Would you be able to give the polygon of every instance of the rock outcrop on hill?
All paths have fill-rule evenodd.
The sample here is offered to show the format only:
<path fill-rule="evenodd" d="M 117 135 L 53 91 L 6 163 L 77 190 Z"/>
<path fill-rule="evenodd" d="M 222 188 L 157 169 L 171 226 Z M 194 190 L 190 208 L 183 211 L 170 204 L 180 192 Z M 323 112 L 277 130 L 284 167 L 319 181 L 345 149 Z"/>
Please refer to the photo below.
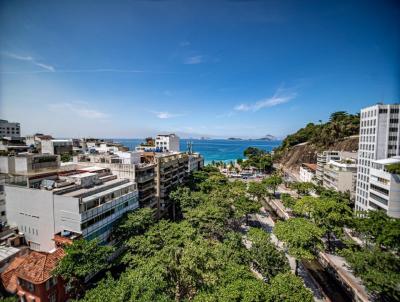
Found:
<path fill-rule="evenodd" d="M 302 163 L 316 163 L 317 159 L 317 153 L 326 150 L 348 151 L 350 152 L 358 150 L 358 144 L 359 136 L 351 136 L 338 141 L 328 147 L 324 148 L 318 147 L 308 142 L 299 144 L 289 148 L 282 153 L 278 161 L 283 168 L 297 172 L 299 168 Z"/>

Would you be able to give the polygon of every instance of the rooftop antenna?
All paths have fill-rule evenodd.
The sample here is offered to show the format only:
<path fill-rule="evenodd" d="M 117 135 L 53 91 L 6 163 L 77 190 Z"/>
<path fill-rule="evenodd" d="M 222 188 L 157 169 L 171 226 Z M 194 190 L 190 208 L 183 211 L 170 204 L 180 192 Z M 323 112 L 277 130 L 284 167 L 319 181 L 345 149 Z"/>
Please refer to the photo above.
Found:
<path fill-rule="evenodd" d="M 187 145 L 188 153 L 191 154 L 193 153 L 193 146 L 192 141 L 189 140 L 187 143 Z"/>

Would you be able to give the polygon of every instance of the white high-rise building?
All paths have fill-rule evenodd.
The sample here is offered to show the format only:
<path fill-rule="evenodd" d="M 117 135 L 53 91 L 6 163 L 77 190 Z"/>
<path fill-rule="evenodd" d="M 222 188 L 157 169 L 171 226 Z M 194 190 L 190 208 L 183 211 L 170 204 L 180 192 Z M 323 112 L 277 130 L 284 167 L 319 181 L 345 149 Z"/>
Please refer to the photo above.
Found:
<path fill-rule="evenodd" d="M 356 198 L 355 207 L 356 211 L 363 211 L 377 208 L 370 198 L 370 186 L 372 162 L 378 160 L 394 157 L 400 154 L 400 104 L 387 105 L 378 104 L 373 106 L 362 109 L 360 116 L 360 132 L 357 175 Z"/>
<path fill-rule="evenodd" d="M 20 123 L 10 122 L 9 122 L 6 120 L 0 120 L 0 137 L 20 137 L 21 132 L 20 131 Z"/>
<path fill-rule="evenodd" d="M 177 135 L 173 134 L 168 134 L 164 135 L 157 135 L 155 142 L 155 147 L 160 150 L 164 152 L 168 151 L 169 152 L 178 152 L 180 151 L 180 147 L 179 138 Z"/>

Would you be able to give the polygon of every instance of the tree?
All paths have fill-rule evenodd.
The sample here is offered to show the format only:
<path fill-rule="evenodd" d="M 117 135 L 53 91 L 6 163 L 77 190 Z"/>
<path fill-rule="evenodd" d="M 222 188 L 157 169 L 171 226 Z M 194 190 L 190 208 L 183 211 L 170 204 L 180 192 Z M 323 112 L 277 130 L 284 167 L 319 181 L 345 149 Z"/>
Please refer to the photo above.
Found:
<path fill-rule="evenodd" d="M 254 147 L 249 147 L 244 150 L 243 155 L 248 158 L 253 157 L 258 157 L 266 153 L 262 150 L 258 148 Z"/>
<path fill-rule="evenodd" d="M 69 153 L 63 153 L 60 158 L 62 162 L 68 162 L 72 161 L 72 155 Z"/>
<path fill-rule="evenodd" d="M 313 223 L 303 218 L 292 218 L 285 221 L 280 221 L 275 224 L 274 232 L 278 239 L 284 243 L 288 248 L 289 254 L 296 258 L 296 265 L 295 272 L 297 275 L 298 261 L 302 259 L 309 260 L 315 259 L 316 252 L 322 248 L 321 236 L 323 235 L 323 231 Z"/>
<path fill-rule="evenodd" d="M 366 245 L 373 243 L 377 243 L 379 246 L 383 246 L 398 251 L 400 248 L 400 219 L 390 217 L 383 211 L 375 210 L 377 211 L 370 211 L 363 213 L 363 215 L 355 219 L 354 224 L 355 230 L 359 232 L 363 237 L 365 241 Z"/>
<path fill-rule="evenodd" d="M 289 272 L 290 270 L 289 264 L 284 252 L 277 250 L 274 244 L 270 240 L 269 234 L 263 230 L 255 228 L 251 228 L 248 234 L 248 238 L 251 242 L 250 254 L 253 264 L 257 271 L 261 273 L 265 279 L 269 280 L 278 274 L 281 273 Z"/>
<path fill-rule="evenodd" d="M 80 298 L 84 290 L 84 281 L 87 276 L 97 273 L 109 267 L 108 259 L 113 254 L 113 248 L 109 246 L 101 246 L 97 240 L 89 240 L 82 239 L 74 241 L 71 245 L 64 246 L 65 255 L 59 262 L 53 273 L 54 275 L 63 277 L 73 289 L 72 296 L 76 298 Z"/>
<path fill-rule="evenodd" d="M 121 220 L 121 222 L 115 230 L 115 237 L 124 240 L 129 239 L 130 237 L 143 234 L 151 225 L 155 223 L 154 210 L 147 208 L 142 208 L 129 213 Z"/>
<path fill-rule="evenodd" d="M 258 182 L 250 182 L 247 189 L 248 194 L 255 199 L 260 203 L 262 202 L 265 197 L 266 195 L 267 197 L 268 191 L 266 190 L 266 186 L 262 183 Z"/>
<path fill-rule="evenodd" d="M 195 228 L 199 230 L 200 233 L 209 238 L 214 238 L 218 239 L 223 238 L 224 234 L 228 231 L 228 220 L 231 215 L 229 208 L 222 207 L 210 202 L 205 202 L 194 209 L 186 213 L 185 216 L 186 220 Z"/>
<path fill-rule="evenodd" d="M 246 220 L 246 224 L 248 224 L 249 219 L 249 215 L 255 213 L 259 211 L 261 205 L 256 201 L 254 201 L 244 196 L 243 197 L 239 197 L 235 199 L 234 198 L 233 204 L 237 218 L 240 218 L 244 216 Z"/>
<path fill-rule="evenodd" d="M 309 182 L 295 182 L 291 184 L 291 188 L 295 189 L 296 190 L 298 195 L 303 195 L 301 196 L 309 195 L 310 191 L 314 188 L 314 184 L 313 184 Z"/>
<path fill-rule="evenodd" d="M 294 206 L 296 202 L 296 199 L 291 196 L 291 195 L 287 193 L 283 193 L 281 194 L 281 198 L 283 205 L 287 208 L 288 208 L 292 209 Z"/>
<path fill-rule="evenodd" d="M 391 252 L 382 251 L 377 248 L 371 250 L 367 249 L 355 250 L 347 249 L 342 252 L 355 274 L 361 278 L 367 289 L 379 297 L 379 301 L 385 301 L 384 297 L 392 299 L 394 301 L 398 301 L 400 298 L 400 290 L 399 286 L 400 282 L 400 259 Z"/>
<path fill-rule="evenodd" d="M 332 236 L 341 236 L 343 233 L 343 227 L 352 220 L 352 209 L 343 201 L 330 198 L 324 198 L 305 196 L 296 202 L 293 208 L 294 213 L 303 215 L 310 218 L 315 224 L 323 230 L 328 242 L 328 250 L 331 250 L 331 246 Z"/>
<path fill-rule="evenodd" d="M 276 174 L 273 175 L 263 180 L 263 182 L 269 189 L 273 190 L 273 195 L 275 196 L 276 191 L 279 185 L 283 183 L 283 181 L 282 177 Z"/>
<path fill-rule="evenodd" d="M 302 281 L 299 277 L 295 276 L 290 273 L 281 273 L 274 277 L 271 281 L 271 283 L 268 289 L 267 297 L 266 301 L 271 302 L 279 302 L 283 301 L 288 302 L 310 302 L 314 301 L 312 292 L 305 287 Z"/>

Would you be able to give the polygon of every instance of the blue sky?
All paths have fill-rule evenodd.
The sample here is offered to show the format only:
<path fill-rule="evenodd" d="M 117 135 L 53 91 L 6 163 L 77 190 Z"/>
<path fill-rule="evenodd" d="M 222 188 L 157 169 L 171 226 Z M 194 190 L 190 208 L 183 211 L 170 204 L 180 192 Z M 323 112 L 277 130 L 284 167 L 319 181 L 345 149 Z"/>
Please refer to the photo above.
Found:
<path fill-rule="evenodd" d="M 400 101 L 400 4 L 396 1 L 88 1 L 0 1 L 0 118 L 21 122 L 22 133 L 44 132 L 60 137 L 78 136 L 121 137 L 141 137 L 162 132 L 176 132 L 184 136 L 200 136 L 224 137 L 231 136 L 254 137 L 270 134 L 282 137 L 309 123 L 327 119 L 332 112 L 340 110 L 356 113 L 363 107 L 382 101 L 391 103 Z"/>

